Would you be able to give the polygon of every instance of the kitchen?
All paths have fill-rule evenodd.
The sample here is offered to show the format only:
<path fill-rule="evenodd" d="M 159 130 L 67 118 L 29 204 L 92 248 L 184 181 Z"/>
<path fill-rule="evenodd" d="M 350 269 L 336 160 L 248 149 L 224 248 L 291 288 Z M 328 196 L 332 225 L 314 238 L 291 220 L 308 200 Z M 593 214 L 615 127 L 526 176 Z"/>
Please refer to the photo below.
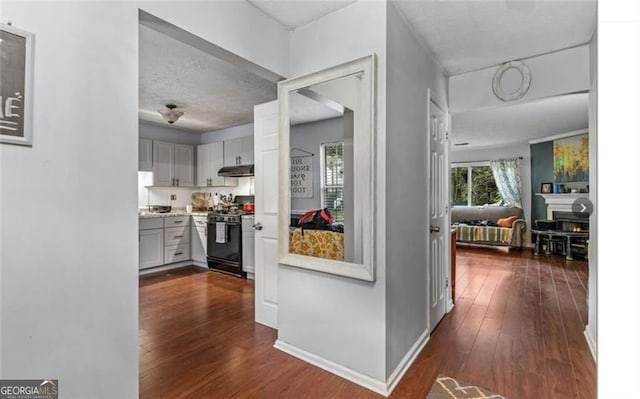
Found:
<path fill-rule="evenodd" d="M 139 28 L 140 55 L 139 76 L 139 166 L 138 171 L 139 257 L 140 275 L 160 273 L 179 268 L 194 266 L 242 278 L 254 279 L 254 242 L 253 223 L 255 180 L 253 174 L 254 153 L 253 106 L 276 99 L 276 76 L 270 76 L 259 68 L 191 34 L 148 15 L 142 15 Z"/>

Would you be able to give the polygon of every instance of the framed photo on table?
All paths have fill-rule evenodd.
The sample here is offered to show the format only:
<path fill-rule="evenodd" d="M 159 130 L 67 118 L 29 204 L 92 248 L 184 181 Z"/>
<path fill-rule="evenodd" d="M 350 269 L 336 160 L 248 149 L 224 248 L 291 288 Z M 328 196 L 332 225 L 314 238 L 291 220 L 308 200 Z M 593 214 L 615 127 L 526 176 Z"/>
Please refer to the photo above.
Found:
<path fill-rule="evenodd" d="M 0 24 L 0 68 L 1 72 L 0 77 L 0 143 L 4 143 L 21 145 L 32 146 L 32 118 L 34 54 L 34 35 L 16 28 L 10 25 Z"/>
<path fill-rule="evenodd" d="M 553 193 L 553 183 L 541 183 L 541 193 L 550 194 L 548 193 Z"/>

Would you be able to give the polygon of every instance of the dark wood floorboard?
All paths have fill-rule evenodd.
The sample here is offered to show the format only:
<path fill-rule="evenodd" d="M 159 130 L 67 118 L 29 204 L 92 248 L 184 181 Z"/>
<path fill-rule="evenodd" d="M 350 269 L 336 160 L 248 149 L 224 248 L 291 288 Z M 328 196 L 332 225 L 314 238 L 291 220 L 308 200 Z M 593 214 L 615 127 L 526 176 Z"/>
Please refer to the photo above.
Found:
<path fill-rule="evenodd" d="M 512 399 L 569 398 L 591 399 L 596 397 L 596 369 L 583 334 L 587 316 L 586 308 L 588 269 L 585 261 L 568 262 L 559 256 L 533 256 L 530 251 L 508 253 L 503 250 L 459 247 L 457 253 L 457 295 L 455 308 L 439 324 L 425 347 L 392 394 L 391 398 L 424 398 L 437 376 L 443 374 L 481 386 Z M 140 398 L 157 398 L 377 398 L 381 396 L 290 356 L 273 348 L 276 331 L 254 323 L 253 282 L 193 267 L 140 277 L 140 326 L 139 330 Z"/>

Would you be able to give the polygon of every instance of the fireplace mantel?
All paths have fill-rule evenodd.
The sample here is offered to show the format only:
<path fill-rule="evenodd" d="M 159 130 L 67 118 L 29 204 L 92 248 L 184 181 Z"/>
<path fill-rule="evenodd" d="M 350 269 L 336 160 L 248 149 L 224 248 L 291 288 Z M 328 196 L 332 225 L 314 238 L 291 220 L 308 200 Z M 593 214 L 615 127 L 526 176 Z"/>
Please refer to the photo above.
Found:
<path fill-rule="evenodd" d="M 536 195 L 543 197 L 547 206 L 547 219 L 553 219 L 553 211 L 572 212 L 572 204 L 579 198 L 584 198 L 589 196 L 589 193 L 574 193 L 554 194 L 550 194 L 536 193 Z"/>

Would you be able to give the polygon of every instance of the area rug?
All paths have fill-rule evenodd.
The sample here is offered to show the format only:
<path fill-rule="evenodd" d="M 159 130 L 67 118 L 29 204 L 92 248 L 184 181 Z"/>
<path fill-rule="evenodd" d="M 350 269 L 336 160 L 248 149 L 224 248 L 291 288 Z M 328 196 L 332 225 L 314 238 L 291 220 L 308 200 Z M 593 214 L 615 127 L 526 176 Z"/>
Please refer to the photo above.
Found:
<path fill-rule="evenodd" d="M 426 399 L 485 399 L 489 398 L 494 399 L 506 399 L 504 396 L 493 393 L 483 388 L 477 386 L 453 379 L 453 378 L 441 375 L 437 378 L 428 394 Z"/>

